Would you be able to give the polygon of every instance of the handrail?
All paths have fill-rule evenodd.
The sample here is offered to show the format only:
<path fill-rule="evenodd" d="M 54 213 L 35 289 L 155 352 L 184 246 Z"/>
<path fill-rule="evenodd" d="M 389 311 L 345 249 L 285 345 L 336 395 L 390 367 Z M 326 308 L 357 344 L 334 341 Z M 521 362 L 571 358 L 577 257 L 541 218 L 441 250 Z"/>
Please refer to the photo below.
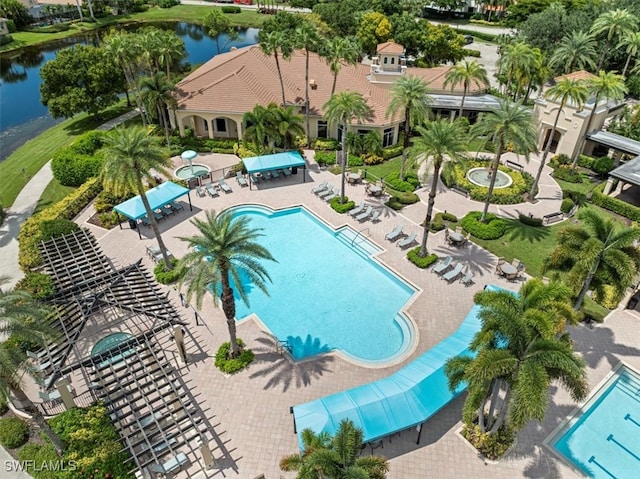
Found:
<path fill-rule="evenodd" d="M 369 227 L 365 227 L 357 232 L 356 236 L 352 239 L 351 244 L 352 247 L 354 244 L 356 239 L 365 231 L 369 231 Z"/>

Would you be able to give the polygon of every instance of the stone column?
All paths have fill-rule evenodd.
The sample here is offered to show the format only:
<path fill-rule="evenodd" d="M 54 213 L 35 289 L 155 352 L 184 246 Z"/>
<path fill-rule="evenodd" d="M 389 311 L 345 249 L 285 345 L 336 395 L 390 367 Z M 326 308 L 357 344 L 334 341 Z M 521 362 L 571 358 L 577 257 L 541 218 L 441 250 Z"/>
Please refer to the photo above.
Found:
<path fill-rule="evenodd" d="M 198 442 L 198 447 L 204 464 L 206 469 L 211 469 L 215 466 L 217 466 L 216 462 L 208 443 L 206 436 L 203 436 Z"/>
<path fill-rule="evenodd" d="M 609 195 L 611 192 L 614 182 L 613 178 L 609 177 L 604 188 L 603 193 L 605 195 Z"/>
<path fill-rule="evenodd" d="M 55 386 L 59 393 L 64 404 L 66 409 L 70 409 L 76 406 L 73 396 L 70 390 L 70 382 L 68 378 L 63 378 L 55 382 Z"/>
<path fill-rule="evenodd" d="M 186 350 L 184 342 L 184 329 L 180 326 L 174 326 L 173 331 L 174 340 L 175 340 L 179 355 L 183 363 L 187 365 L 187 357 Z"/>

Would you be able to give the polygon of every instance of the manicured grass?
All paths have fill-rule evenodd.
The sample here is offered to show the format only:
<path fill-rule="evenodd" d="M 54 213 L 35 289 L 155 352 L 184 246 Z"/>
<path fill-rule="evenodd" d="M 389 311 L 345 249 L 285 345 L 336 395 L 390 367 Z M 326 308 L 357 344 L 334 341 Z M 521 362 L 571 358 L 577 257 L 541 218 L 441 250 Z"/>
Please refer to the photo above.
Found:
<path fill-rule="evenodd" d="M 79 22 L 70 24 L 71 28 L 67 31 L 55 33 L 17 32 L 11 34 L 14 41 L 0 47 L 0 51 L 8 51 L 29 46 L 40 44 L 120 23 L 175 21 L 179 21 L 197 24 L 201 24 L 205 14 L 210 9 L 216 9 L 220 7 L 193 5 L 180 5 L 167 9 L 154 7 L 145 12 L 116 16 L 109 16 L 99 19 L 95 22 Z M 228 15 L 233 25 L 240 27 L 259 27 L 269 17 L 258 13 L 254 10 L 244 10 L 240 13 Z"/>
<path fill-rule="evenodd" d="M 49 161 L 57 150 L 72 143 L 76 137 L 90 130 L 94 129 L 101 124 L 126 112 L 129 108 L 119 105 L 102 112 L 101 119 L 97 121 L 86 114 L 80 114 L 49 129 L 37 137 L 27 142 L 5 160 L 0 163 L 0 203 L 4 208 L 12 205 L 16 197 L 28 181 L 32 177 Z M 26 173 L 22 174 L 21 169 Z"/>
<path fill-rule="evenodd" d="M 38 202 L 34 214 L 56 203 L 61 200 L 76 189 L 75 187 L 62 186 L 55 178 L 47 185 Z"/>
<path fill-rule="evenodd" d="M 400 170 L 402 158 L 400 157 L 396 157 L 378 165 L 367 166 L 359 167 L 378 178 L 384 177 L 392 173 L 398 173 Z M 411 172 L 416 174 L 417 170 L 417 165 L 412 160 L 407 160 L 405 164 L 405 173 Z"/>
<path fill-rule="evenodd" d="M 584 177 L 582 183 L 572 183 L 562 180 L 555 178 L 556 181 L 563 191 L 569 191 L 581 193 L 586 195 L 587 193 L 591 192 L 594 188 L 598 186 L 598 183 L 593 182 L 590 178 Z"/>

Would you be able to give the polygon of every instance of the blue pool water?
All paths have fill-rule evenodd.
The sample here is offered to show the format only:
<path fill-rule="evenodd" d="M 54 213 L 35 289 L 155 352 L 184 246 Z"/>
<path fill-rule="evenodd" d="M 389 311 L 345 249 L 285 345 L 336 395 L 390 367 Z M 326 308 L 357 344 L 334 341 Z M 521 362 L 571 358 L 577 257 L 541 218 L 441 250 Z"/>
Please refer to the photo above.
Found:
<path fill-rule="evenodd" d="M 611 377 L 567 423 L 550 442 L 556 450 L 588 476 L 598 479 L 627 479 L 640 477 L 640 375 L 623 365 Z"/>
<path fill-rule="evenodd" d="M 257 240 L 271 252 L 277 263 L 269 262 L 265 264 L 273 282 L 267 285 L 269 296 L 248 284 L 249 307 L 240 300 L 236 301 L 236 317 L 240 320 L 252 313 L 256 314 L 274 336 L 281 340 L 287 340 L 293 349 L 292 354 L 296 360 L 333 350 L 340 350 L 357 361 L 370 362 L 386 362 L 405 352 L 411 344 L 414 335 L 411 323 L 399 312 L 416 290 L 370 257 L 380 249 L 349 227 L 334 231 L 301 206 L 275 212 L 265 208 L 253 206 L 233 208 L 233 215 L 250 217 L 251 227 L 263 229 L 264 236 Z"/>

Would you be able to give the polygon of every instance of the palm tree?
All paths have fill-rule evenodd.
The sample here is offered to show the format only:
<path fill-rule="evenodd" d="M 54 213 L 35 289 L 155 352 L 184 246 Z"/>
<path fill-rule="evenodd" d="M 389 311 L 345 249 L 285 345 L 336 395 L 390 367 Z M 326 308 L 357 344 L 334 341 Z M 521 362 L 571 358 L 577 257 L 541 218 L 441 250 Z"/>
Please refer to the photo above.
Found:
<path fill-rule="evenodd" d="M 292 106 L 285 107 L 278 107 L 274 112 L 274 121 L 276 129 L 279 135 L 283 140 L 285 151 L 291 148 L 293 138 L 296 136 L 304 135 L 304 131 L 303 118 L 298 114 L 297 114 Z"/>
<path fill-rule="evenodd" d="M 357 42 L 353 39 L 337 36 L 328 40 L 324 50 L 324 56 L 328 64 L 333 75 L 333 80 L 331 92 L 332 96 L 335 92 L 337 78 L 343 63 L 350 65 L 355 64 L 359 53 Z"/>
<path fill-rule="evenodd" d="M 266 107 L 256 104 L 251 112 L 246 112 L 243 116 L 242 121 L 244 125 L 244 140 L 254 143 L 258 150 L 258 153 L 262 153 L 266 145 L 270 143 L 274 139 L 273 122 L 273 109 L 270 105 Z"/>
<path fill-rule="evenodd" d="M 469 88 L 472 84 L 482 87 L 488 88 L 490 84 L 485 68 L 476 61 L 472 61 L 464 60 L 463 62 L 459 62 L 448 71 L 445 77 L 444 87 L 451 86 L 452 91 L 457 85 L 462 84 L 463 88 L 463 93 L 458 117 L 463 115 L 465 99 Z"/>
<path fill-rule="evenodd" d="M 638 18 L 632 14 L 626 9 L 617 9 L 604 12 L 592 24 L 590 32 L 595 36 L 606 34 L 606 39 L 596 69 L 598 72 L 602 67 L 605 56 L 615 38 L 634 31 L 638 23 Z"/>
<path fill-rule="evenodd" d="M 518 154 L 523 154 L 528 158 L 529 153 L 536 151 L 537 132 L 533 120 L 531 111 L 523 107 L 521 102 L 513 103 L 507 100 L 501 100 L 499 109 L 487 114 L 482 114 L 479 120 L 471 129 L 471 136 L 479 136 L 492 137 L 495 148 L 495 157 L 491 167 L 492 173 L 481 220 L 485 222 L 492 195 L 502 154 L 506 151 L 509 144 Z"/>
<path fill-rule="evenodd" d="M 423 235 L 419 255 L 423 258 L 427 253 L 427 242 L 440 173 L 441 166 L 447 158 L 451 160 L 461 159 L 461 153 L 467 150 L 464 131 L 458 122 L 452 123 L 443 119 L 439 119 L 428 123 L 424 127 L 419 126 L 415 129 L 419 134 L 410 150 L 410 157 L 419 160 L 432 162 L 433 170 L 432 182 L 430 190 L 427 210 L 423 226 Z"/>
<path fill-rule="evenodd" d="M 134 191 L 140 196 L 142 202 L 164 260 L 165 268 L 171 270 L 172 266 L 167 249 L 161 236 L 158 225 L 146 195 L 146 189 L 142 179 L 153 182 L 153 171 L 169 177 L 168 169 L 173 166 L 171 161 L 162 148 L 157 145 L 155 139 L 149 135 L 144 127 L 137 126 L 128 128 L 117 128 L 105 139 L 104 160 L 101 173 L 105 187 L 115 192 Z"/>
<path fill-rule="evenodd" d="M 549 66 L 553 68 L 560 73 L 568 74 L 576 70 L 595 70 L 597 53 L 596 48 L 597 43 L 591 34 L 581 31 L 573 31 L 564 36 L 551 56 Z"/>
<path fill-rule="evenodd" d="M 559 103 L 556 116 L 553 125 L 546 142 L 536 177 L 529 193 L 530 199 L 534 200 L 537 187 L 556 132 L 558 123 L 564 107 L 569 101 L 579 112 L 587 99 L 588 95 L 587 89 L 583 82 L 578 80 L 574 80 L 564 77 L 545 92 L 544 96 L 557 104 Z"/>
<path fill-rule="evenodd" d="M 597 109 L 598 103 L 601 98 L 605 98 L 611 100 L 621 100 L 627 92 L 627 88 L 624 81 L 624 77 L 613 72 L 605 72 L 600 70 L 597 76 L 589 78 L 585 82 L 589 95 L 594 96 L 593 105 L 587 123 L 584 135 L 578 149 L 576 150 L 572 165 L 572 168 L 575 169 L 579 156 L 583 151 L 587 135 L 590 131 L 591 125 Z"/>
<path fill-rule="evenodd" d="M 583 210 L 579 216 L 584 225 L 572 225 L 565 228 L 559 233 L 558 243 L 545 264 L 545 268 L 569 270 L 568 280 L 579 292 L 574 307 L 575 312 L 579 310 L 587 292 L 593 285 L 596 289 L 601 288 L 606 284 L 611 284 L 619 291 L 624 291 L 631 283 L 640 266 L 640 251 L 632 245 L 640 238 L 640 228 L 618 228 L 612 219 L 606 220 L 592 210 Z"/>
<path fill-rule="evenodd" d="M 36 301 L 30 293 L 17 289 L 6 291 L 0 287 L 0 336 L 17 338 L 22 344 L 27 344 L 34 348 L 45 347 L 48 341 L 55 339 L 56 333 L 49 323 L 48 318 L 52 312 L 50 308 Z M 9 399 L 12 395 L 29 411 L 36 422 L 50 439 L 58 453 L 62 453 L 63 445 L 61 441 L 48 425 L 39 410 L 25 393 L 22 387 L 25 373 L 35 379 L 39 379 L 40 371 L 33 366 L 29 364 L 24 350 L 19 347 L 11 346 L 7 343 L 0 343 L 0 395 Z M 7 283 L 7 277 L 0 277 L 0 286 Z"/>
<path fill-rule="evenodd" d="M 354 118 L 360 124 L 372 116 L 372 111 L 365 99 L 359 92 L 354 92 L 346 90 L 333 95 L 323 107 L 325 112 L 324 117 L 329 124 L 337 123 L 342 127 L 341 146 L 342 162 L 340 203 L 345 203 L 345 175 L 348 156 L 346 142 L 349 128 Z"/>
<path fill-rule="evenodd" d="M 165 66 L 167 78 L 170 78 L 170 67 L 176 62 L 185 57 L 185 45 L 181 38 L 172 32 L 163 32 L 163 38 L 161 43 L 158 47 L 157 56 L 159 66 Z"/>
<path fill-rule="evenodd" d="M 276 66 L 278 72 L 280 85 L 282 96 L 282 106 L 286 105 L 285 91 L 283 79 L 280 65 L 278 52 L 280 51 L 282 58 L 286 60 L 290 58 L 292 51 L 291 44 L 283 32 L 279 31 L 267 32 L 263 34 L 262 30 L 259 34 L 259 41 L 260 47 L 265 55 L 273 55 L 275 60 Z"/>
<path fill-rule="evenodd" d="M 298 471 L 297 479 L 318 479 L 322 478 L 331 479 L 384 479 L 389 469 L 388 461 L 384 457 L 378 456 L 359 456 L 363 443 L 363 433 L 350 419 L 342 419 L 333 439 L 328 433 L 315 434 L 311 429 L 302 430 L 303 450 L 302 454 L 295 454 L 281 458 L 280 467 L 283 471 Z"/>
<path fill-rule="evenodd" d="M 617 48 L 626 47 L 627 58 L 622 72 L 622 76 L 625 77 L 630 64 L 632 58 L 637 56 L 640 51 L 640 32 L 626 32 Z"/>
<path fill-rule="evenodd" d="M 548 390 L 552 381 L 558 380 L 569 392 L 575 401 L 583 400 L 588 391 L 584 361 L 575 353 L 568 335 L 563 334 L 564 324 L 576 320 L 566 300 L 568 289 L 560 283 L 553 282 L 545 286 L 540 280 L 534 279 L 524 284 L 517 295 L 505 290 L 486 290 L 475 294 L 474 301 L 483 308 L 479 313 L 481 328 L 472 341 L 468 349 L 478 354 L 474 357 L 462 356 L 450 358 L 444 367 L 449 380 L 449 387 L 453 390 L 466 381 L 468 388 L 468 395 L 463 408 L 463 420 L 468 425 L 477 418 L 481 431 L 496 434 L 505 423 L 519 430 L 531 419 L 543 420 L 548 404 Z"/>
<path fill-rule="evenodd" d="M 295 43 L 298 48 L 302 48 L 305 52 L 306 61 L 305 62 L 305 120 L 307 139 L 307 147 L 310 143 L 310 108 L 309 85 L 309 62 L 310 52 L 318 48 L 321 41 L 321 38 L 315 26 L 307 22 L 303 22 L 302 25 L 297 28 L 295 34 Z"/>
<path fill-rule="evenodd" d="M 161 72 L 157 72 L 152 77 L 144 77 L 139 80 L 139 88 L 142 93 L 142 100 L 150 109 L 155 108 L 158 115 L 159 124 L 164 127 L 167 144 L 167 147 L 170 147 L 170 140 L 169 131 L 170 121 L 168 114 L 167 107 L 175 107 L 176 103 L 176 98 L 171 94 L 174 90 L 174 85 L 168 79 L 165 73 Z"/>
<path fill-rule="evenodd" d="M 523 87 L 522 83 L 524 79 L 528 79 L 531 73 L 535 70 L 536 60 L 535 49 L 523 42 L 517 42 L 508 44 L 498 60 L 497 64 L 499 76 L 504 78 L 505 89 L 503 94 L 508 95 L 511 88 L 512 89 L 514 99 L 517 99 L 520 92 Z M 512 83 L 516 81 L 515 87 Z"/>
<path fill-rule="evenodd" d="M 423 122 L 428 117 L 430 100 L 429 95 L 429 90 L 426 82 L 421 77 L 409 75 L 410 76 L 403 76 L 395 82 L 391 90 L 391 100 L 386 112 L 386 117 L 393 117 L 400 114 L 404 117 L 404 130 L 403 149 L 400 172 L 400 179 L 404 181 L 405 165 L 407 153 L 410 143 L 411 130 L 412 126 Z"/>
<path fill-rule="evenodd" d="M 250 220 L 245 217 L 234 217 L 228 210 L 217 215 L 215 211 L 208 210 L 204 221 L 196 218 L 190 221 L 198 230 L 199 234 L 192 236 L 179 238 L 188 244 L 190 250 L 179 263 L 185 272 L 180 282 L 180 286 L 187 285 L 187 301 L 195 296 L 197 308 L 201 308 L 204 295 L 213 287 L 213 300 L 216 305 L 219 293 L 229 332 L 231 346 L 230 351 L 231 357 L 237 357 L 239 353 L 236 334 L 235 305 L 234 291 L 231 282 L 232 280 L 236 291 L 245 304 L 249 304 L 246 287 L 241 279 L 241 275 L 246 275 L 253 285 L 268 295 L 265 282 L 271 280 L 261 260 L 276 261 L 268 250 L 255 241 L 262 236 L 259 229 L 250 227 Z"/>

